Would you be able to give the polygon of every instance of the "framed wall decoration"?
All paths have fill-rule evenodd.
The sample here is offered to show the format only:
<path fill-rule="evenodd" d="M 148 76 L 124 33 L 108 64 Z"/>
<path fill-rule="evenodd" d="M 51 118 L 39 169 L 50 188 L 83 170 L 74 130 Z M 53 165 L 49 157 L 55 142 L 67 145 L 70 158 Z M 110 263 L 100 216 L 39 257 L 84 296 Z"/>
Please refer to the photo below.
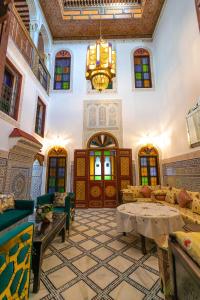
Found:
<path fill-rule="evenodd" d="M 200 0 L 195 0 L 197 13 L 198 22 L 199 26 L 199 31 L 200 29 Z"/>
<path fill-rule="evenodd" d="M 190 144 L 192 148 L 200 146 L 200 98 L 198 102 L 192 109 L 189 110 L 189 111 L 186 118 L 187 122 L 188 133 L 190 142 Z"/>

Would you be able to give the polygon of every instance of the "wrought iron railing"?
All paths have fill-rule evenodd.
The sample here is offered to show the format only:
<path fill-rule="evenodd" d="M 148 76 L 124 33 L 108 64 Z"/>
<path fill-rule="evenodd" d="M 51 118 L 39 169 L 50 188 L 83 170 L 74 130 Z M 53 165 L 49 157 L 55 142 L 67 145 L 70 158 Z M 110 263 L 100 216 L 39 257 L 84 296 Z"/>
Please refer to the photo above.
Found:
<path fill-rule="evenodd" d="M 40 56 L 38 51 L 33 42 L 26 28 L 17 12 L 15 8 L 13 6 L 11 21 L 10 31 L 10 35 L 12 39 L 27 62 L 35 75 L 45 90 L 49 93 L 50 81 L 50 75 L 47 69 Z"/>

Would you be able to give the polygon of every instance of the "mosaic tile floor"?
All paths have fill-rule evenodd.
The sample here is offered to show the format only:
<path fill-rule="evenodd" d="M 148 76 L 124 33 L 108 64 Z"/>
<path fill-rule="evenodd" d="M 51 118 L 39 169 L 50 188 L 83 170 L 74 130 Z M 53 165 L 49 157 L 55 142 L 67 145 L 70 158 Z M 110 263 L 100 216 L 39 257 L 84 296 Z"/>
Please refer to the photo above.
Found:
<path fill-rule="evenodd" d="M 39 293 L 30 295 L 30 300 L 48 300 L 46 299 L 67 300 L 143 300 L 159 300 L 164 298 L 160 291 L 158 267 L 158 261 L 156 256 L 155 247 L 152 243 L 148 242 L 148 254 L 144 256 L 141 251 L 140 239 L 136 236 L 130 235 L 124 236 L 116 231 L 115 214 L 115 209 L 90 209 L 86 210 L 77 210 L 75 220 L 73 223 L 69 238 L 67 237 L 64 243 L 60 243 L 60 237 L 56 238 L 49 248 L 46 251 L 42 266 L 41 287 Z"/>

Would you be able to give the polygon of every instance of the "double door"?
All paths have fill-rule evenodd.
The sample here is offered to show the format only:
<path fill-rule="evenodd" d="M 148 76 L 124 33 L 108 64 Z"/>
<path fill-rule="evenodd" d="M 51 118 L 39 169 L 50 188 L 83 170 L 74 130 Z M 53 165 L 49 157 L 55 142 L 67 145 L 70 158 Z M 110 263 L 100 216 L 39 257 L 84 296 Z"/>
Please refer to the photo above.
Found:
<path fill-rule="evenodd" d="M 88 207 L 115 207 L 117 204 L 118 195 L 117 194 L 117 177 L 116 154 L 116 150 L 90 150 L 89 153 L 89 169 L 88 192 Z"/>
<path fill-rule="evenodd" d="M 76 207 L 88 208 L 116 207 L 119 203 L 119 199 L 120 189 L 128 187 L 126 186 L 132 183 L 132 154 L 130 149 L 88 149 L 86 150 L 75 150 L 74 165 L 74 186 Z"/>

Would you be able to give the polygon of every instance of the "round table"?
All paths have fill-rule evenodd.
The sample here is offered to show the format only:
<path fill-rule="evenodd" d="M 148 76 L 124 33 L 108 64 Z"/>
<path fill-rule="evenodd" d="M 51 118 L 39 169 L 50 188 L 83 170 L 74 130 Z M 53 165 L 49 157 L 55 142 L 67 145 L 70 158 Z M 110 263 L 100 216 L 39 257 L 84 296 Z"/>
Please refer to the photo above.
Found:
<path fill-rule="evenodd" d="M 129 232 L 134 232 L 139 234 L 143 237 L 147 237 L 156 240 L 173 232 L 178 231 L 182 229 L 184 225 L 182 218 L 179 211 L 175 208 L 163 204 L 157 203 L 151 203 L 137 202 L 135 203 L 131 203 L 120 205 L 117 209 L 116 219 L 117 223 L 117 228 L 118 232 L 128 233 Z M 143 253 L 147 251 L 143 248 Z M 144 247 L 144 238 L 142 241 Z"/>

